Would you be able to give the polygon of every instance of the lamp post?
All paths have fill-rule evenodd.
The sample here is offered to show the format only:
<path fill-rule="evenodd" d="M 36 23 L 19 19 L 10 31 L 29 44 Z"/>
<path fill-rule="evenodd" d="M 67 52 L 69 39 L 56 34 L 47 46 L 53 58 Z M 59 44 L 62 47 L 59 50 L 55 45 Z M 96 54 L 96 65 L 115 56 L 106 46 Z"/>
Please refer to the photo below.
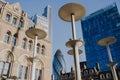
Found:
<path fill-rule="evenodd" d="M 111 69 L 113 77 L 114 80 L 118 80 L 117 74 L 115 68 L 115 67 L 117 63 L 115 62 L 113 62 L 113 61 L 110 50 L 109 45 L 116 42 L 116 38 L 112 37 L 106 37 L 108 38 L 104 38 L 98 41 L 98 44 L 102 46 L 106 46 L 108 54 L 109 60 L 110 62 L 106 65 L 111 67 Z"/>
<path fill-rule="evenodd" d="M 32 60 L 31 59 L 32 65 L 32 70 L 31 79 L 29 80 L 34 80 L 35 76 L 35 71 L 36 61 L 38 61 L 38 58 L 36 56 L 37 51 L 36 53 L 37 49 L 37 41 L 38 39 L 42 39 L 46 37 L 47 34 L 46 33 L 44 30 L 37 28 L 33 27 L 31 28 L 26 31 L 26 35 L 30 38 L 34 39 L 34 48 L 33 57 L 31 58 Z"/>
<path fill-rule="evenodd" d="M 72 40 L 68 41 L 66 44 L 66 46 L 73 49 L 72 51 L 74 56 L 75 71 L 76 75 L 75 73 L 75 79 L 77 80 L 81 80 L 81 73 L 79 61 L 79 57 L 78 53 L 79 53 L 78 47 L 82 46 L 83 45 L 83 41 L 81 40 L 77 40 L 76 37 L 75 22 L 76 21 L 80 19 L 84 16 L 86 11 L 85 12 L 85 8 L 81 5 L 77 3 L 70 3 L 66 4 L 62 7 L 60 8 L 59 13 L 60 18 L 64 20 L 64 21 L 71 22 L 72 28 Z"/>

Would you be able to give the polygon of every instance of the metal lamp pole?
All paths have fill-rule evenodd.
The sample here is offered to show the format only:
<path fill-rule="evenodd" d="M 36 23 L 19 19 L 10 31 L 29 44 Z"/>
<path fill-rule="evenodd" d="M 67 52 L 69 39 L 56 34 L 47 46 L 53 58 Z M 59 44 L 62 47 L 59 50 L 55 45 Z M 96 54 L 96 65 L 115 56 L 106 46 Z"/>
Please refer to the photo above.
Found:
<path fill-rule="evenodd" d="M 76 75 L 75 73 L 75 79 L 77 80 L 81 80 L 81 73 L 79 61 L 79 57 L 78 53 L 79 53 L 78 47 L 83 45 L 83 41 L 79 40 L 76 39 L 76 34 L 75 25 L 75 21 L 79 20 L 81 18 L 85 15 L 85 8 L 81 5 L 77 3 L 69 3 L 60 8 L 59 13 L 60 18 L 64 20 L 64 21 L 71 22 L 72 28 L 72 40 L 68 41 L 66 44 L 67 47 L 73 48 L 73 51 L 72 52 L 74 56 L 75 71 Z"/>
<path fill-rule="evenodd" d="M 30 38 L 34 39 L 34 48 L 33 57 L 31 58 L 32 60 L 31 59 L 32 65 L 32 70 L 31 79 L 29 80 L 34 80 L 35 78 L 35 71 L 36 61 L 38 61 L 38 58 L 36 57 L 37 49 L 37 41 L 38 39 L 42 39 L 46 37 L 47 34 L 46 33 L 44 30 L 37 28 L 33 28 L 35 27 L 31 28 L 26 31 L 26 35 Z"/>
<path fill-rule="evenodd" d="M 116 63 L 117 62 L 113 62 L 113 61 L 110 50 L 109 45 L 115 42 L 116 42 L 116 38 L 112 37 L 106 37 L 108 38 L 104 38 L 98 41 L 98 44 L 102 46 L 106 46 L 108 54 L 109 60 L 110 62 L 106 65 L 111 67 L 111 69 L 113 77 L 114 80 L 118 80 L 117 74 L 115 69 Z"/>

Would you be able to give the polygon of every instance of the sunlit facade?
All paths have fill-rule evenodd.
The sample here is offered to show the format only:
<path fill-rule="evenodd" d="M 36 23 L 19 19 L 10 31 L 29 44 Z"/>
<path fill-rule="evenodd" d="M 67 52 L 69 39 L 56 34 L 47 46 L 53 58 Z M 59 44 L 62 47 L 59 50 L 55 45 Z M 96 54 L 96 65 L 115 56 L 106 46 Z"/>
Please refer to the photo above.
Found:
<path fill-rule="evenodd" d="M 66 69 L 66 65 L 62 52 L 58 49 L 55 54 L 53 60 L 53 65 L 52 63 L 53 69 L 54 80 L 59 80 L 60 74 L 61 76 L 61 71 L 64 71 L 65 73 Z"/>
<path fill-rule="evenodd" d="M 18 3 L 9 4 L 9 3 L 3 0 L 0 0 L 0 76 L 0 80 L 2 80 L 1 78 L 3 78 L 7 80 L 30 80 L 31 76 L 32 76 L 31 74 L 32 62 L 31 57 L 33 57 L 34 41 L 33 39 L 27 37 L 25 33 L 28 28 L 36 26 L 40 27 L 42 26 L 38 26 L 38 24 L 36 24 L 28 17 L 27 13 L 23 11 L 20 4 Z M 37 58 L 40 60 L 36 63 L 35 70 L 35 79 L 33 80 L 51 80 L 51 43 L 50 38 L 49 40 L 47 36 L 46 38 L 38 40 L 36 52 L 37 52 Z M 47 23 L 46 25 L 49 27 Z"/>
<path fill-rule="evenodd" d="M 117 42 L 111 45 L 110 44 L 111 53 L 113 58 L 113 62 L 114 61 L 118 63 L 117 67 L 120 67 L 120 15 L 118 11 L 118 9 L 116 3 L 114 3 L 110 5 L 105 8 L 99 10 L 92 14 L 91 14 L 83 19 L 82 20 L 81 22 L 82 26 L 83 38 L 85 42 L 85 47 L 86 57 L 88 65 L 88 67 L 92 67 L 95 66 L 96 61 L 97 62 L 100 64 L 102 72 L 104 70 L 109 70 L 110 68 L 105 65 L 109 62 L 109 60 L 106 47 L 100 46 L 97 44 L 98 40 L 99 40 L 106 37 L 110 36 L 114 36 L 117 40 Z"/>

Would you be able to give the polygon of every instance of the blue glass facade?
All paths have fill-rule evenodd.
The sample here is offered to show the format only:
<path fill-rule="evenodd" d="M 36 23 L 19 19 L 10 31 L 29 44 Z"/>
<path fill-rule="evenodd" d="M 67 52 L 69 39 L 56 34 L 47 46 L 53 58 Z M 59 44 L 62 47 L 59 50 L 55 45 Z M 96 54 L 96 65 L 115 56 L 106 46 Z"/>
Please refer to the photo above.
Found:
<path fill-rule="evenodd" d="M 53 65 L 51 66 L 53 66 L 53 70 L 54 80 L 59 80 L 60 74 L 60 73 L 62 70 L 66 71 L 66 66 L 64 58 L 62 52 L 58 49 L 55 54 L 54 57 L 53 61 Z"/>
<path fill-rule="evenodd" d="M 117 41 L 117 42 L 111 45 L 110 46 L 112 56 L 113 60 L 114 61 L 118 62 L 117 68 L 118 67 L 120 67 L 120 15 L 118 11 L 117 7 L 118 6 L 114 3 L 110 5 L 105 8 L 98 11 L 92 14 L 91 14 L 83 19 L 81 21 L 83 36 L 83 38 L 85 42 L 85 47 L 86 57 L 88 65 L 88 67 L 94 67 L 96 62 L 98 62 L 100 65 L 100 67 L 102 71 L 105 70 L 109 70 L 110 68 L 105 65 L 109 62 L 109 61 L 106 47 L 102 46 L 100 46 L 97 44 L 98 40 L 99 40 L 106 37 L 112 36 L 116 37 Z"/>

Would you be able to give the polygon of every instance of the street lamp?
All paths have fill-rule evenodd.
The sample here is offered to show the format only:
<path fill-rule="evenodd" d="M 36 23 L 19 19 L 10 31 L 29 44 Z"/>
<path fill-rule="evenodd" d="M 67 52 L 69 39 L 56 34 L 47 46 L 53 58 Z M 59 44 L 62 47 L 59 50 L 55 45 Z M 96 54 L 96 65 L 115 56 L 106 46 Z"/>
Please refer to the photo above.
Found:
<path fill-rule="evenodd" d="M 36 57 L 36 55 L 37 51 L 36 53 L 37 49 L 37 41 L 38 39 L 42 39 L 46 37 L 47 34 L 46 33 L 43 29 L 32 27 L 30 28 L 26 31 L 26 35 L 30 38 L 34 39 L 34 48 L 33 57 L 31 58 L 32 66 L 32 70 L 31 79 L 29 80 L 34 80 L 35 76 L 35 71 L 36 61 L 40 60 Z"/>
<path fill-rule="evenodd" d="M 98 41 L 98 44 L 102 46 L 106 46 L 108 54 L 109 60 L 110 62 L 106 65 L 111 67 L 111 69 L 113 77 L 114 80 L 118 80 L 117 74 L 115 68 L 115 67 L 117 63 L 115 62 L 113 62 L 113 61 L 110 50 L 109 45 L 116 42 L 116 38 L 112 37 L 106 37 L 108 38 L 104 38 Z"/>
<path fill-rule="evenodd" d="M 77 3 L 70 3 L 66 4 L 62 7 L 60 8 L 59 13 L 60 18 L 64 20 L 64 21 L 71 22 L 72 28 L 72 40 L 68 41 L 66 44 L 66 46 L 73 49 L 74 57 L 75 71 L 76 75 L 75 73 L 75 79 L 77 80 L 81 80 L 81 73 L 79 61 L 79 57 L 78 53 L 79 53 L 78 47 L 82 46 L 83 45 L 83 41 L 81 40 L 77 40 L 76 37 L 75 22 L 76 21 L 77 21 L 82 18 L 85 14 L 85 12 L 86 12 L 84 7 L 81 5 Z"/>

